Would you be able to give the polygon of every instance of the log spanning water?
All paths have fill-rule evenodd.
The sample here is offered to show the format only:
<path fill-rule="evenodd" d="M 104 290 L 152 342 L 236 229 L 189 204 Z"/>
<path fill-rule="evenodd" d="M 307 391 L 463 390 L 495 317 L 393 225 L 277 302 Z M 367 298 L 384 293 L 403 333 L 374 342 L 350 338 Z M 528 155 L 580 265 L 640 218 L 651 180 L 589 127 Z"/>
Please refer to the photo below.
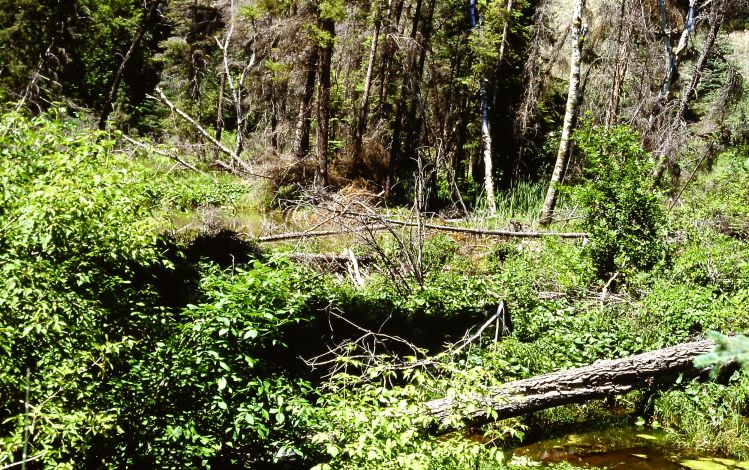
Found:
<path fill-rule="evenodd" d="M 675 383 L 680 378 L 689 379 L 704 375 L 707 369 L 694 367 L 694 361 L 697 357 L 712 352 L 715 346 L 711 340 L 701 340 L 615 360 L 602 360 L 587 366 L 537 376 L 511 382 L 491 389 L 482 396 L 441 398 L 426 403 L 427 411 L 440 423 L 457 414 L 468 424 L 479 425 L 490 421 L 510 418 L 561 405 L 581 403 L 593 399 L 598 399 L 642 389 L 661 387 Z M 443 426 L 439 432 L 450 431 Z"/>

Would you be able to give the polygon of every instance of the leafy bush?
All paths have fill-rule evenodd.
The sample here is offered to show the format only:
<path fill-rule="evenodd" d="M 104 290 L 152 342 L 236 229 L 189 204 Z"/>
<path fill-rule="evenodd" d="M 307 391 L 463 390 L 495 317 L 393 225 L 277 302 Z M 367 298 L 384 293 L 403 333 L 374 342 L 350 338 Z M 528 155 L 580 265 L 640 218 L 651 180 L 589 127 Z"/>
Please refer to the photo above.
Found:
<path fill-rule="evenodd" d="M 716 234 L 710 230 L 688 230 L 686 243 L 674 258 L 670 274 L 674 281 L 696 287 L 708 287 L 717 292 L 731 294 L 749 288 L 749 250 L 745 244 L 726 235 Z"/>
<path fill-rule="evenodd" d="M 712 227 L 724 233 L 745 238 L 749 232 L 746 222 L 749 217 L 749 192 L 746 182 L 749 177 L 749 146 L 745 145 L 724 152 L 719 155 L 712 171 L 699 176 L 683 197 L 684 207 L 679 211 L 686 226 L 700 224 L 696 228 L 703 230 L 708 227 Z"/>
<path fill-rule="evenodd" d="M 255 262 L 250 266 L 225 272 L 209 266 L 199 285 L 205 301 L 187 306 L 164 339 L 155 343 L 153 351 L 145 351 L 145 358 L 133 362 L 133 368 L 124 379 L 124 383 L 142 383 L 131 391 L 132 403 L 124 403 L 120 423 L 130 436 L 137 436 L 137 452 L 120 449 L 128 459 L 139 458 L 141 464 L 162 467 L 177 466 L 238 465 L 245 463 L 271 462 L 277 453 L 301 452 L 305 445 L 305 430 L 311 420 L 311 407 L 306 398 L 311 395 L 311 384 L 287 375 L 278 359 L 284 354 L 283 331 L 286 326 L 309 320 L 310 304 L 320 292 L 321 284 L 310 277 L 310 273 L 283 262 L 267 265 Z"/>
<path fill-rule="evenodd" d="M 664 259 L 666 248 L 664 240 L 664 210 L 658 193 L 652 188 L 652 160 L 649 154 L 642 149 L 639 138 L 629 127 L 621 126 L 608 129 L 593 126 L 588 123 L 576 133 L 576 141 L 585 156 L 585 169 L 586 181 L 578 191 L 577 196 L 585 211 L 584 227 L 592 234 L 588 250 L 599 275 L 605 277 L 615 272 L 630 269 L 649 269 Z"/>
<path fill-rule="evenodd" d="M 24 453 L 45 466 L 117 467 L 122 465 L 176 467 L 268 462 L 282 449 L 302 449 L 307 419 L 309 384 L 286 375 L 279 361 L 285 328 L 308 318 L 323 287 L 316 276 L 286 263 L 258 264 L 228 272 L 206 265 L 195 304 L 175 311 L 160 304 L 155 275 L 173 270 L 162 251 L 180 251 L 157 236 L 158 224 L 149 210 L 153 201 L 144 184 L 150 173 L 122 154 L 115 153 L 106 135 L 82 130 L 73 122 L 51 121 L 44 117 L 31 120 L 9 113 L 0 118 L 0 352 L 0 464 L 18 463 Z"/>
<path fill-rule="evenodd" d="M 0 270 L 0 356 L 0 431 L 2 450 L 0 463 L 17 459 L 25 442 L 30 454 L 50 466 L 81 456 L 101 434 L 115 432 L 116 413 L 101 394 L 106 387 L 102 378 L 109 376 L 118 357 L 133 349 L 140 325 L 129 316 L 133 305 L 148 297 L 148 288 L 141 291 L 131 288 L 137 267 L 158 264 L 161 259 L 156 247 L 155 222 L 149 215 L 147 199 L 137 189 L 142 173 L 123 156 L 110 152 L 113 143 L 104 136 L 79 130 L 74 122 L 50 121 L 45 116 L 30 121 L 14 113 L 0 116 Z"/>
<path fill-rule="evenodd" d="M 326 450 L 326 461 L 315 466 L 315 470 L 371 468 L 420 470 L 435 469 L 498 468 L 503 456 L 498 448 L 485 446 L 455 433 L 443 439 L 436 439 L 428 435 L 426 431 L 432 423 L 420 402 L 432 397 L 429 391 L 436 381 L 423 372 L 416 370 L 407 374 L 409 383 L 401 387 L 386 387 L 375 382 L 361 384 L 352 390 L 350 377 L 338 377 L 344 386 L 332 382 L 325 398 L 321 402 L 324 427 L 312 439 Z"/>

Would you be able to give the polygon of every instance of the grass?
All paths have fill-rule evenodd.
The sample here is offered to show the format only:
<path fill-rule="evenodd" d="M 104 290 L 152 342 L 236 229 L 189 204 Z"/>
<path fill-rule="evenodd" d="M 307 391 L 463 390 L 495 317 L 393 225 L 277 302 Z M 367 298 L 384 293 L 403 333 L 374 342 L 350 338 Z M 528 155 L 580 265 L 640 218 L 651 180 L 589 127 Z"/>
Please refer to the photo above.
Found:
<path fill-rule="evenodd" d="M 730 387 L 715 383 L 689 384 L 682 390 L 673 390 L 662 395 L 655 402 L 655 420 L 666 428 L 671 442 L 684 449 L 694 452 L 721 454 L 744 460 L 749 459 L 749 422 L 743 415 L 749 403 L 749 378 L 745 372 L 731 378 Z"/>
<path fill-rule="evenodd" d="M 535 230 L 539 228 L 538 220 L 543 206 L 548 185 L 546 182 L 536 182 L 520 181 L 508 190 L 497 192 L 496 197 L 497 207 L 496 216 L 490 218 L 486 204 L 486 197 L 480 197 L 471 219 L 473 223 L 479 223 L 493 229 L 499 229 L 511 226 L 525 230 Z M 558 196 L 556 215 L 558 221 L 554 225 L 561 230 L 568 230 L 569 221 L 576 220 L 574 216 L 574 209 L 570 205 L 570 198 L 562 191 Z"/>

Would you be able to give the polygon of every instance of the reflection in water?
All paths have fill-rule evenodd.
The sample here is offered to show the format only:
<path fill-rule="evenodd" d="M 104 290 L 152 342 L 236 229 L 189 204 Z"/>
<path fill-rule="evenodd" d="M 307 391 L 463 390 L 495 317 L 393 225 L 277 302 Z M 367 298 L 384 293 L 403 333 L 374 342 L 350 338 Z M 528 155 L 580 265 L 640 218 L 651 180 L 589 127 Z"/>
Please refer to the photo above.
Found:
<path fill-rule="evenodd" d="M 641 428 L 627 428 L 613 430 L 571 435 L 562 438 L 536 442 L 513 450 L 510 457 L 517 462 L 534 461 L 550 464 L 567 462 L 575 466 L 597 468 L 643 470 L 697 469 L 715 469 L 746 468 L 745 463 L 722 459 L 703 458 L 695 460 L 683 460 L 684 456 L 665 446 L 662 436 L 659 432 L 650 430 L 646 432 Z"/>

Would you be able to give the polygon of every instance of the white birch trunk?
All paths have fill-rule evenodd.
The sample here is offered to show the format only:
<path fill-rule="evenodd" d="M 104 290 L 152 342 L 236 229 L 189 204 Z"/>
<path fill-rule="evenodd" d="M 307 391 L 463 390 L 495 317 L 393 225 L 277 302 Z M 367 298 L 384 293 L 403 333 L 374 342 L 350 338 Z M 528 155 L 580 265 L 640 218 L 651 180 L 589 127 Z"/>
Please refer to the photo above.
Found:
<path fill-rule="evenodd" d="M 576 122 L 579 100 L 579 90 L 581 70 L 581 57 L 584 38 L 583 33 L 583 13 L 585 6 L 585 0 L 575 0 L 572 33 L 572 48 L 568 94 L 564 122 L 555 166 L 540 217 L 540 223 L 545 226 L 551 223 L 557 200 L 557 186 L 562 183 L 567 167 L 570 151 L 570 138 Z"/>
<path fill-rule="evenodd" d="M 486 193 L 487 207 L 490 216 L 496 216 L 497 211 L 493 177 L 492 142 L 489 120 L 489 102 L 486 79 L 483 75 L 480 78 L 480 108 L 484 170 L 484 188 Z M 475 0 L 471 0 L 470 5 L 472 27 L 480 32 L 481 24 L 482 20 L 477 13 Z M 502 52 L 505 44 L 501 44 L 501 50 Z M 503 43 L 505 38 L 503 37 Z"/>

